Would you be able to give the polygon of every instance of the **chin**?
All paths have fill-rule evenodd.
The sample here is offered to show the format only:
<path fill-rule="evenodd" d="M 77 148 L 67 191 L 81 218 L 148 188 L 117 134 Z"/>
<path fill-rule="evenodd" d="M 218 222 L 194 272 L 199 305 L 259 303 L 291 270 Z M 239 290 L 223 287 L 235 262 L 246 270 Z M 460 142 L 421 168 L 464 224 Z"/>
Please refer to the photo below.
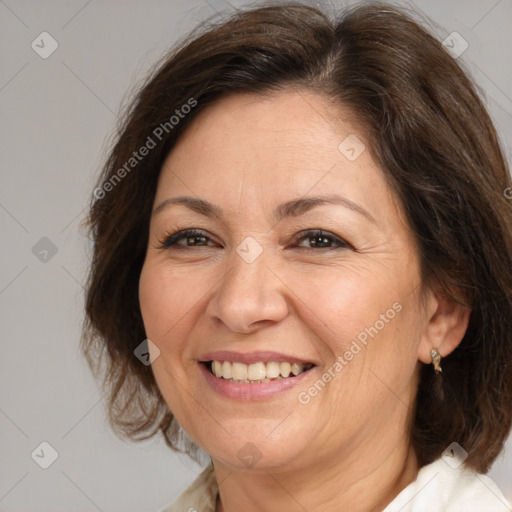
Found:
<path fill-rule="evenodd" d="M 248 420 L 244 422 L 238 420 L 234 422 L 225 422 L 226 430 L 238 433 L 231 435 L 219 428 L 215 433 L 223 432 L 216 438 L 212 438 L 212 432 L 201 434 L 197 441 L 200 445 L 213 459 L 237 471 L 247 471 L 274 470 L 297 465 L 300 454 L 306 452 L 308 444 L 303 436 L 295 435 L 286 430 L 276 433 L 282 418 L 265 422 L 265 428 L 262 428 L 261 419 Z M 267 428 L 271 422 L 273 428 Z M 253 425 L 256 421 L 259 425 Z"/>

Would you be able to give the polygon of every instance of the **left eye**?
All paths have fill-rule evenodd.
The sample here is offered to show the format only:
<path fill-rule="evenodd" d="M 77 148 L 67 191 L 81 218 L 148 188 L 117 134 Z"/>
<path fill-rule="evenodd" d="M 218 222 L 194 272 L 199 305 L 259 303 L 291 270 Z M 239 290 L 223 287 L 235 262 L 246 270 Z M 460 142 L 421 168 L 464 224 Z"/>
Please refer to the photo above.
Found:
<path fill-rule="evenodd" d="M 312 248 L 329 249 L 338 247 L 339 248 L 350 248 L 351 246 L 346 242 L 331 233 L 320 230 L 312 230 L 302 234 L 298 239 L 299 243 L 297 245 L 298 247 L 307 249 Z M 310 247 L 300 245 L 304 241 L 310 243 Z"/>

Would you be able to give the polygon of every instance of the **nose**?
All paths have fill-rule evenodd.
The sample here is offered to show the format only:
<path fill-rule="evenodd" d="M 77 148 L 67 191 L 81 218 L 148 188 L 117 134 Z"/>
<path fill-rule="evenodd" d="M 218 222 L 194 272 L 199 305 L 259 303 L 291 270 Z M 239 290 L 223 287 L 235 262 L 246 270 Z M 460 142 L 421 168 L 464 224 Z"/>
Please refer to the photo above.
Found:
<path fill-rule="evenodd" d="M 264 326 L 279 322 L 288 315 L 288 306 L 285 293 L 286 285 L 280 280 L 276 271 L 271 269 L 271 265 L 264 252 L 254 261 L 250 262 L 246 261 L 235 252 L 230 260 L 230 265 L 214 293 L 207 307 L 207 313 L 213 320 L 219 322 L 232 331 L 239 333 L 248 334 Z"/>

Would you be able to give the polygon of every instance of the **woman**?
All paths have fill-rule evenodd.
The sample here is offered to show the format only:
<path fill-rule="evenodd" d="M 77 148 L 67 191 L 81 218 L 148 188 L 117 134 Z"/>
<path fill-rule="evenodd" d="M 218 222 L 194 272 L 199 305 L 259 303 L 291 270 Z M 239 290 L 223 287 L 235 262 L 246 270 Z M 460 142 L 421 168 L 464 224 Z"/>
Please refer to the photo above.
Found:
<path fill-rule="evenodd" d="M 138 440 L 161 432 L 171 448 L 199 457 L 201 448 L 212 462 L 168 511 L 202 511 L 510 511 L 510 505 L 485 473 L 501 451 L 512 422 L 512 209 L 505 192 L 512 184 L 491 122 L 469 79 L 442 45 L 399 10 L 381 5 L 359 6 L 333 21 L 316 9 L 292 3 L 244 11 L 185 40 L 152 74 L 127 113 L 96 190 L 88 219 L 95 246 L 87 293 L 84 348 L 92 367 L 102 372 L 110 399 L 111 421 L 118 431 Z"/>

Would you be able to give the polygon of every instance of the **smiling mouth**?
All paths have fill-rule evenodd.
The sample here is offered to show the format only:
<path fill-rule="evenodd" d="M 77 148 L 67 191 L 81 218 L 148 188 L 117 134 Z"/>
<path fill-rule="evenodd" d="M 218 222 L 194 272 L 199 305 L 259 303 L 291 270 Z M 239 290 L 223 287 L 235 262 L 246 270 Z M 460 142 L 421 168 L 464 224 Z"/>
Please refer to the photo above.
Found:
<path fill-rule="evenodd" d="M 276 380 L 293 378 L 312 369 L 315 365 L 310 363 L 306 364 L 270 361 L 271 362 L 259 362 L 251 364 L 247 364 L 239 362 L 221 361 L 207 361 L 202 363 L 213 375 L 228 382 L 236 383 L 255 384 L 268 383 Z"/>

